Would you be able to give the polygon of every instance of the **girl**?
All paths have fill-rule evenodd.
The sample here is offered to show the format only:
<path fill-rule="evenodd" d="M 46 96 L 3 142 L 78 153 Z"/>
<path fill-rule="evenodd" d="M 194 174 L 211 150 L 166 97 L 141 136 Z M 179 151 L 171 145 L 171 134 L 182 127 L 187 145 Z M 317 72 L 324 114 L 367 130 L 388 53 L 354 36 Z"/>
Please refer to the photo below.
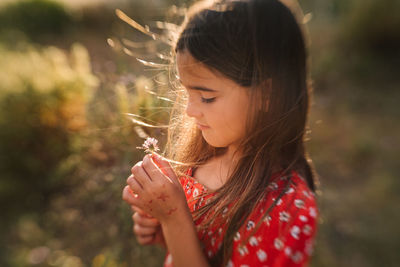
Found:
<path fill-rule="evenodd" d="M 305 130 L 309 107 L 311 88 L 308 83 L 306 48 L 300 21 L 302 13 L 292 13 L 289 5 L 276 0 L 234 0 L 236 1 L 202 2 L 189 10 L 173 49 L 178 77 L 184 90 L 178 90 L 175 110 L 172 115 L 166 158 L 156 154 L 148 155 L 134 166 L 123 192 L 123 198 L 133 209 L 134 232 L 140 244 L 163 244 L 168 251 L 163 266 L 305 266 L 309 260 L 316 231 L 317 213 L 313 169 L 304 149 Z"/>

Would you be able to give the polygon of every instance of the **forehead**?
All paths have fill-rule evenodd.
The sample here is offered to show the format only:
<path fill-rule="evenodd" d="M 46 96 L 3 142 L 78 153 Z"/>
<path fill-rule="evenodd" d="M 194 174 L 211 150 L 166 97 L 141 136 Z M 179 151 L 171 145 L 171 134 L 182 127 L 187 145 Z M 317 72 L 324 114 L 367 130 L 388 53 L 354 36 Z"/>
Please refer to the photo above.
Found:
<path fill-rule="evenodd" d="M 176 58 L 178 75 L 181 82 L 184 86 L 190 88 L 199 87 L 208 88 L 212 90 L 217 92 L 222 95 L 229 95 L 229 99 L 233 99 L 237 97 L 241 98 L 248 99 L 249 89 L 241 86 L 218 71 L 210 68 L 204 64 L 195 59 L 189 52 L 183 51 L 185 52 L 178 52 Z"/>
<path fill-rule="evenodd" d="M 208 67 L 204 64 L 198 61 L 188 52 L 184 51 L 185 52 L 178 52 L 176 58 L 178 75 L 183 83 L 193 81 L 200 81 L 198 82 L 207 81 L 216 81 L 222 78 L 219 74 Z"/>

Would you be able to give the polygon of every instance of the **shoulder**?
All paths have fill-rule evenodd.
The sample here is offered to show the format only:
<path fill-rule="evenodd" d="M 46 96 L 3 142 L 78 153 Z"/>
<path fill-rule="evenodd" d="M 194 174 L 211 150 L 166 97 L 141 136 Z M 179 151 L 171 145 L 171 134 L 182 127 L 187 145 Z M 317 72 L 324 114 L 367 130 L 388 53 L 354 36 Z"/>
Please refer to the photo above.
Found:
<path fill-rule="evenodd" d="M 305 180 L 296 172 L 292 172 L 290 176 L 286 177 L 277 177 L 271 184 L 268 189 L 264 199 L 257 205 L 242 228 L 234 245 L 235 249 L 232 260 L 235 263 L 239 262 L 251 266 L 259 264 L 266 264 L 269 266 L 302 266 L 307 263 L 309 257 L 312 253 L 313 240 L 316 232 L 318 212 L 314 193 L 309 189 Z"/>
<path fill-rule="evenodd" d="M 299 173 L 292 171 L 290 175 L 286 177 L 279 177 L 276 181 L 271 183 L 270 187 L 263 200 L 257 207 L 255 211 L 265 216 L 264 220 L 268 220 L 270 231 L 278 231 L 283 234 L 290 236 L 297 240 L 307 234 L 312 235 L 317 223 L 318 211 L 317 204 L 314 192 L 309 188 L 306 181 Z"/>
<path fill-rule="evenodd" d="M 317 206 L 314 192 L 309 188 L 305 179 L 298 172 L 292 171 L 289 175 L 276 177 L 268 187 L 267 191 L 263 200 L 259 206 L 260 209 L 267 208 L 271 208 L 271 213 L 278 211 L 278 210 L 295 212 L 295 214 L 303 213 L 308 210 L 308 216 L 313 218 L 317 217 Z"/>

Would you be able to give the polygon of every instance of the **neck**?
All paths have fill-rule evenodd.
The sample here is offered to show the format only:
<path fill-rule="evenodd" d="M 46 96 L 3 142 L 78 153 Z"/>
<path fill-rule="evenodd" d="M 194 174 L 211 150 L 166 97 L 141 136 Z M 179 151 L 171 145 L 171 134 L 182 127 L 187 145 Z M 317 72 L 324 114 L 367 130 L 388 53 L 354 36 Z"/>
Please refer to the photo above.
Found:
<path fill-rule="evenodd" d="M 236 164 L 239 158 L 240 154 L 238 151 L 238 147 L 233 145 L 230 145 L 227 149 L 226 153 L 223 155 L 226 161 L 231 163 Z"/>
<path fill-rule="evenodd" d="M 225 153 L 219 157 L 219 166 L 223 169 L 224 169 L 227 176 L 230 176 L 233 171 L 233 170 L 238 162 L 240 157 L 240 153 L 236 152 L 237 151 L 237 147 L 232 145 L 227 148 Z"/>

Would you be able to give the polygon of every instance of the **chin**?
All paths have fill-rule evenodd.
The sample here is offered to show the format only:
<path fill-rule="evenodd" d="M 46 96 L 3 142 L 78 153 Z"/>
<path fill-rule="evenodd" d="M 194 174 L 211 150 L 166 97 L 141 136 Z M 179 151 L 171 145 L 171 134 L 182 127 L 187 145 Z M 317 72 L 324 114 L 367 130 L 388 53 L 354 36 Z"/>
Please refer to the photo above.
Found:
<path fill-rule="evenodd" d="M 217 148 L 222 148 L 227 147 L 227 144 L 225 142 L 221 142 L 217 140 L 214 139 L 216 138 L 213 138 L 204 134 L 204 131 L 202 134 L 205 141 L 211 146 Z"/>

